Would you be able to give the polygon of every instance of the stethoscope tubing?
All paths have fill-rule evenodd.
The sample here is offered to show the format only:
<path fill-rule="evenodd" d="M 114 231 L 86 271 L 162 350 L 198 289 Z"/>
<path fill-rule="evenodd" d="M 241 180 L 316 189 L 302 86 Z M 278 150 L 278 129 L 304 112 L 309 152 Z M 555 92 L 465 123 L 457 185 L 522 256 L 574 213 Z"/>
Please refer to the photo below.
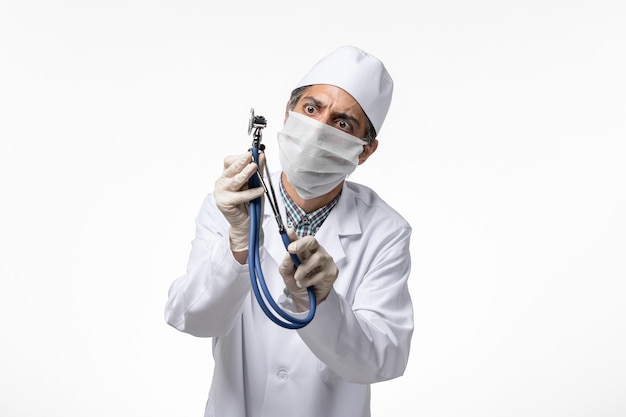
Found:
<path fill-rule="evenodd" d="M 305 318 L 301 319 L 293 316 L 284 311 L 274 300 L 268 288 L 262 271 L 259 253 L 259 238 L 261 231 L 262 198 L 258 197 L 250 202 L 249 206 L 250 210 L 250 229 L 248 251 L 248 266 L 250 275 L 252 290 L 260 307 L 267 317 L 276 324 L 287 329 L 299 329 L 304 327 L 311 322 L 314 317 L 316 310 L 316 298 L 314 290 L 312 286 L 307 288 L 307 292 L 309 297 L 309 312 Z M 257 187 L 261 185 L 258 177 L 254 174 L 249 181 L 249 187 Z M 286 249 L 291 242 L 285 230 L 280 232 L 283 243 Z M 259 149 L 252 146 L 251 151 L 254 162 L 258 164 Z M 294 254 L 290 254 L 296 268 L 300 263 L 298 257 Z M 273 313 L 269 307 L 275 311 Z"/>

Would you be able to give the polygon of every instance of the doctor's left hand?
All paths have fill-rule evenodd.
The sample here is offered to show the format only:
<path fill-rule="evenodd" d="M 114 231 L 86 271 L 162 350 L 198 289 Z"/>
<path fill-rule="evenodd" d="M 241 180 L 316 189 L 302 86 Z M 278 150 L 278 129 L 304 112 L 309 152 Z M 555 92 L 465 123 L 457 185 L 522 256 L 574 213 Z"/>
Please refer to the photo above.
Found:
<path fill-rule="evenodd" d="M 307 311 L 309 306 L 307 287 L 313 286 L 316 296 L 317 306 L 326 299 L 338 276 L 338 269 L 333 259 L 312 235 L 298 238 L 293 230 L 289 229 L 288 234 L 292 242 L 288 247 L 288 252 L 279 268 L 279 272 L 283 278 L 286 286 L 291 295 L 294 302 L 299 311 Z M 296 268 L 289 254 L 295 254 L 300 260 L 300 265 Z"/>

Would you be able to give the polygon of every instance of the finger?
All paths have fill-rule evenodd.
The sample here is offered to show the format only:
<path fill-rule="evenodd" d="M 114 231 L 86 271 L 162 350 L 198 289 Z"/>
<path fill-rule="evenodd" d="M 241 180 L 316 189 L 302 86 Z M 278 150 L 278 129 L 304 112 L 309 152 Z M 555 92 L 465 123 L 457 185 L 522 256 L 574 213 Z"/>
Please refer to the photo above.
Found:
<path fill-rule="evenodd" d="M 313 285 L 321 281 L 323 277 L 319 273 L 321 270 L 320 265 L 313 263 L 308 262 L 304 262 L 295 270 L 294 278 L 298 287 L 303 288 Z"/>
<path fill-rule="evenodd" d="M 252 154 L 249 152 L 239 154 L 235 155 L 229 155 L 224 158 L 224 164 L 223 168 L 226 169 L 230 166 L 235 163 L 239 163 L 244 164 L 248 163 L 253 160 L 252 159 Z"/>
<path fill-rule="evenodd" d="M 261 187 L 256 187 L 256 188 L 241 190 L 242 191 L 236 190 L 232 191 L 229 195 L 229 201 L 230 205 L 235 206 L 246 203 L 250 202 L 250 201 L 262 196 L 264 193 L 264 189 Z"/>
<path fill-rule="evenodd" d="M 305 236 L 305 237 L 298 239 L 294 241 L 288 246 L 288 250 L 290 253 L 299 254 L 309 251 L 309 252 L 313 252 L 319 248 L 319 244 L 315 237 L 311 236 Z"/>
<path fill-rule="evenodd" d="M 299 288 L 307 288 L 313 286 L 322 282 L 323 281 L 323 277 L 319 274 L 315 273 L 309 277 L 306 277 L 299 280 L 295 279 L 295 275 L 294 277 L 296 285 Z"/>
<path fill-rule="evenodd" d="M 284 277 L 291 276 L 296 270 L 295 266 L 289 254 L 286 254 L 282 262 L 279 266 L 279 273 Z"/>
<path fill-rule="evenodd" d="M 230 177 L 242 171 L 241 170 L 252 162 L 252 155 L 248 152 L 243 154 L 227 156 L 224 160 L 224 171 L 223 176 Z"/>
<path fill-rule="evenodd" d="M 257 165 L 254 163 L 250 163 L 245 165 L 240 172 L 234 175 L 233 180 L 236 183 L 241 184 L 239 188 L 247 184 L 249 180 L 252 176 L 257 175 Z"/>
<path fill-rule="evenodd" d="M 294 229 L 290 228 L 287 229 L 288 238 L 289 237 L 291 242 L 297 241 L 298 237 Z"/>
<path fill-rule="evenodd" d="M 256 175 L 256 164 L 252 163 L 244 166 L 240 172 L 236 172 L 231 171 L 232 166 L 225 171 L 220 179 L 222 186 L 221 188 L 228 191 L 238 191 L 247 188 L 249 179 L 254 175 Z"/>

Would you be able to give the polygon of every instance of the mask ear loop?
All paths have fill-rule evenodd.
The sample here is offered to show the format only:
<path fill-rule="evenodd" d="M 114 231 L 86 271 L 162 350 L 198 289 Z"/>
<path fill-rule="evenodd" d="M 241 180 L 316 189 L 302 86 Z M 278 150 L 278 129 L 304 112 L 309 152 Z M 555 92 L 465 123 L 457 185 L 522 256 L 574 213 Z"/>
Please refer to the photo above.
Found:
<path fill-rule="evenodd" d="M 248 264 L 253 293 L 261 309 L 275 324 L 288 329 L 298 329 L 304 327 L 313 320 L 316 310 L 316 297 L 313 287 L 308 287 L 307 291 L 309 298 L 309 312 L 306 318 L 300 319 L 292 316 L 284 311 L 274 300 L 266 284 L 261 266 L 259 252 L 259 238 L 261 230 L 261 210 L 262 198 L 258 197 L 250 202 L 250 228 L 248 258 Z M 249 188 L 263 186 L 278 226 L 286 250 L 291 242 L 281 218 L 274 189 L 271 182 L 269 191 L 262 177 L 261 173 L 257 168 L 257 175 L 253 175 L 249 181 Z M 251 150 L 253 161 L 259 166 L 259 151 L 264 151 L 264 145 L 259 144 L 260 140 L 253 141 Z M 296 268 L 299 266 L 300 262 L 296 255 L 290 254 Z M 277 317 L 267 306 L 266 301 L 272 308 L 284 321 Z M 265 169 L 269 179 L 269 171 L 266 163 Z"/>

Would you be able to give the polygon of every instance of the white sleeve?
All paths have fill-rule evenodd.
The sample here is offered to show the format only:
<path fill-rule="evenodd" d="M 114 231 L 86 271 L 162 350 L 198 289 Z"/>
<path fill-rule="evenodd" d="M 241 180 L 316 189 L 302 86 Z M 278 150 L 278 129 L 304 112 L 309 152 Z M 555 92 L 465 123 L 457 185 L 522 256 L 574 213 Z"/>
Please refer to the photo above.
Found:
<path fill-rule="evenodd" d="M 344 380 L 355 383 L 371 383 L 391 379 L 402 375 L 407 365 L 413 328 L 413 308 L 407 284 L 410 268 L 409 242 L 411 233 L 410 229 L 405 229 L 388 244 L 361 282 L 352 305 L 341 295 L 332 289 L 326 300 L 317 307 L 316 315 L 312 322 L 298 331 L 303 340 L 319 359 Z"/>
<path fill-rule="evenodd" d="M 186 274 L 175 280 L 170 287 L 165 308 L 165 319 L 168 324 L 181 331 L 197 336 L 207 337 L 224 335 L 229 331 L 241 315 L 243 303 L 250 291 L 250 284 L 248 266 L 239 264 L 234 258 L 230 249 L 228 230 L 229 226 L 222 214 L 217 208 L 212 193 L 205 198 L 196 220 L 196 234 L 193 241 Z"/>

